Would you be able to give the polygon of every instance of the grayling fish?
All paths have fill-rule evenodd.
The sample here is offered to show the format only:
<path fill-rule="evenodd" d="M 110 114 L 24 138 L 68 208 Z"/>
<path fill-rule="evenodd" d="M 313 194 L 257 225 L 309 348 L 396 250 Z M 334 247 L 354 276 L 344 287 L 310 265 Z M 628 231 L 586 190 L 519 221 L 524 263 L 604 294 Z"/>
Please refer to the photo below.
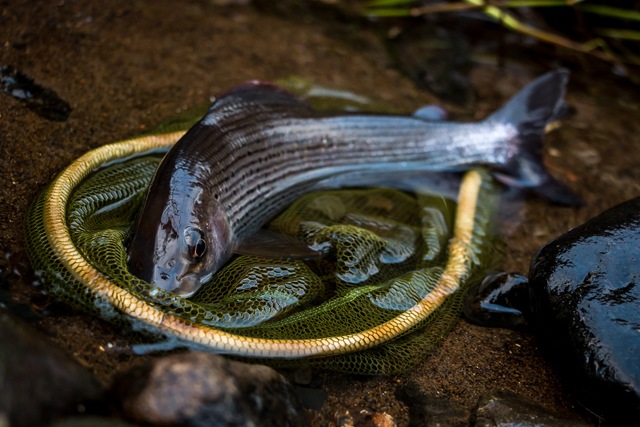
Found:
<path fill-rule="evenodd" d="M 266 223 L 304 193 L 319 188 L 324 180 L 335 184 L 354 185 L 353 177 L 370 177 L 372 184 L 407 172 L 462 170 L 481 165 L 490 167 L 497 178 L 507 185 L 529 189 L 557 203 L 571 205 L 580 203 L 579 197 L 549 174 L 542 163 L 542 138 L 546 125 L 565 111 L 564 94 L 569 72 L 558 70 L 546 74 L 529 84 L 502 108 L 485 120 L 477 123 L 431 122 L 415 116 L 401 116 L 344 114 L 334 115 L 317 112 L 288 92 L 269 84 L 250 82 L 231 90 L 216 100 L 202 120 L 191 128 L 165 156 L 154 177 L 142 209 L 129 249 L 129 267 L 132 273 L 158 287 L 186 297 L 196 292 L 236 252 L 247 242 L 252 242 Z"/>

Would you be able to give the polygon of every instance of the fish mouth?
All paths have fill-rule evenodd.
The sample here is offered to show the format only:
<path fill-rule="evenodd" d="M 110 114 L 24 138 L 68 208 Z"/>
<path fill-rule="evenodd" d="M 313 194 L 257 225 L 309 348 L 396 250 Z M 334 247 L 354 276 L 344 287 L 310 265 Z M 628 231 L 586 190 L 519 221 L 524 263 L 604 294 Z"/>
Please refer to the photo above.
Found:
<path fill-rule="evenodd" d="M 201 282 L 196 274 L 186 274 L 179 279 L 178 285 L 172 292 L 184 298 L 188 298 L 195 294 L 200 287 L 201 286 Z"/>
<path fill-rule="evenodd" d="M 156 288 L 173 293 L 181 297 L 187 298 L 195 294 L 201 285 L 201 281 L 196 273 L 186 273 L 182 275 L 177 274 L 173 271 L 160 268 L 157 268 L 154 275 L 150 278 L 149 283 Z M 142 280 L 146 280 L 143 277 L 139 276 Z"/>

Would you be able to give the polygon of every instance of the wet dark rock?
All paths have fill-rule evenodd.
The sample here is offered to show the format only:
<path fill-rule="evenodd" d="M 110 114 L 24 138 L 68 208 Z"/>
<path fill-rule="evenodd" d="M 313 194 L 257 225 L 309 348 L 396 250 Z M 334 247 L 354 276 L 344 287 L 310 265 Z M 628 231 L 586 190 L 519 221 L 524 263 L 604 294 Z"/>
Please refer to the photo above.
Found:
<path fill-rule="evenodd" d="M 13 67 L 8 65 L 0 66 L 0 88 L 7 94 L 18 100 L 25 102 L 30 109 L 42 117 L 54 121 L 66 121 L 71 111 L 70 105 L 62 99 L 52 90 L 44 87 L 36 83 L 32 79 Z"/>
<path fill-rule="evenodd" d="M 597 413 L 602 413 L 609 422 L 640 426 L 640 197 L 610 209 L 541 248 L 533 259 L 529 276 L 534 317 L 543 345 L 580 398 L 581 402 Z"/>
<path fill-rule="evenodd" d="M 189 352 L 156 359 L 136 366 L 117 376 L 110 392 L 119 410 L 125 418 L 144 425 L 165 426 L 259 426 L 266 425 L 289 426 L 307 426 L 306 414 L 291 385 L 277 371 L 265 366 L 247 364 L 228 360 L 220 356 L 199 352 Z"/>
<path fill-rule="evenodd" d="M 410 417 L 410 426 L 415 427 L 427 426 L 440 427 L 468 427 L 471 414 L 471 410 L 454 403 L 447 398 L 433 396 L 423 390 L 419 384 L 413 381 L 409 382 L 400 386 L 396 393 L 397 398 L 405 403 L 409 409 Z"/>
<path fill-rule="evenodd" d="M 470 424 L 475 427 L 587 427 L 591 425 L 578 420 L 568 419 L 534 402 L 528 400 L 518 395 L 509 392 L 499 391 L 480 396 L 477 408 L 475 412 L 475 421 Z"/>
<path fill-rule="evenodd" d="M 6 310 L 0 309 L 0 422 L 4 416 L 12 427 L 43 425 L 66 415 L 77 414 L 102 397 L 103 388 L 95 377 L 68 354 L 20 320 L 9 314 Z"/>
<path fill-rule="evenodd" d="M 466 320 L 478 325 L 488 327 L 496 327 L 514 329 L 524 329 L 527 325 L 526 316 L 529 310 L 529 288 L 527 276 L 517 273 L 498 272 L 487 276 L 477 288 L 471 290 L 465 299 L 463 313 Z"/>

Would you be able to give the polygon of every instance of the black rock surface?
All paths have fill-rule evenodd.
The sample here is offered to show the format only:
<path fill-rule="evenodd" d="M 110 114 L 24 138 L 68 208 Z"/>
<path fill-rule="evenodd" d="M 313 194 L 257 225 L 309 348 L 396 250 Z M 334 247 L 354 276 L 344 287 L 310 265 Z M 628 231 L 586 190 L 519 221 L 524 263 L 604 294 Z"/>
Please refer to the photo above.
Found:
<path fill-rule="evenodd" d="M 636 198 L 606 211 L 541 248 L 532 260 L 529 277 L 533 317 L 544 348 L 559 367 L 559 371 L 568 378 L 582 404 L 614 423 L 625 425 L 640 425 L 640 198 Z"/>

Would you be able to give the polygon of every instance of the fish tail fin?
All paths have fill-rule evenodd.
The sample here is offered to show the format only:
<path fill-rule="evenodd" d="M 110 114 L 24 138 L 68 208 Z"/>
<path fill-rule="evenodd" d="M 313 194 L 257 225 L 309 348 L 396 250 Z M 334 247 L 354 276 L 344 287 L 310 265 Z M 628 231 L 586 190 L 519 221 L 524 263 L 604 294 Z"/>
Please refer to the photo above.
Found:
<path fill-rule="evenodd" d="M 506 123 L 513 125 L 517 130 L 517 134 L 508 142 L 515 147 L 514 154 L 505 167 L 495 174 L 497 179 L 508 185 L 527 189 L 555 203 L 564 205 L 575 206 L 583 204 L 582 199 L 572 190 L 564 184 L 555 179 L 548 171 L 543 162 L 542 141 L 547 125 L 567 115 L 569 108 L 564 99 L 569 73 L 566 69 L 559 69 L 545 74 L 530 83 L 518 93 L 499 110 L 487 119 L 491 122 Z"/>

